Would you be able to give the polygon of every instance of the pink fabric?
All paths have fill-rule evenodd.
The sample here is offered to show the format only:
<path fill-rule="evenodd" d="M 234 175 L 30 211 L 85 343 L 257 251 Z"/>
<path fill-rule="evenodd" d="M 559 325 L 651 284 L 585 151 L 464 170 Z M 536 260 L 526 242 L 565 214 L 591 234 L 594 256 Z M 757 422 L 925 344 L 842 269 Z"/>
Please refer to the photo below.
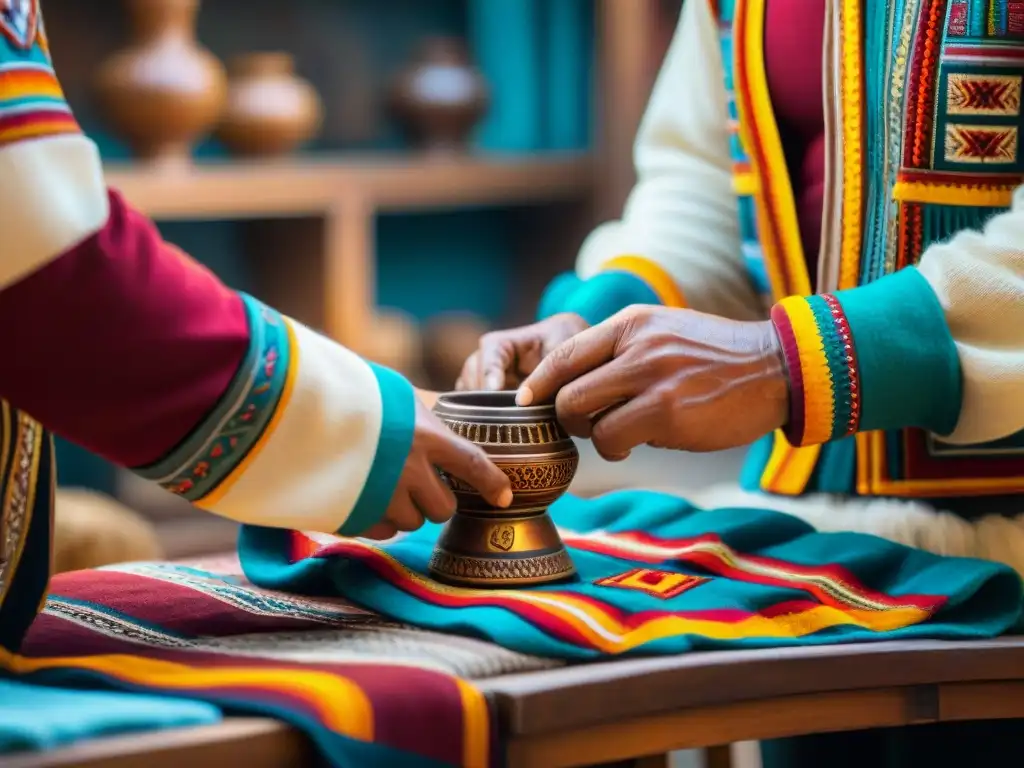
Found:
<path fill-rule="evenodd" d="M 204 418 L 227 388 L 248 347 L 249 333 L 242 299 L 207 270 L 164 241 L 148 218 L 130 208 L 117 192 L 110 191 L 110 218 L 103 229 L 43 268 L 0 293 L 0 327 L 8 329 L 0 369 L 0 396 L 31 414 L 56 433 L 123 466 L 138 466 L 152 463 L 170 451 Z"/>
<path fill-rule="evenodd" d="M 791 176 L 793 180 L 802 242 L 813 279 L 820 244 L 825 164 L 824 108 L 822 95 L 823 81 L 823 39 L 825 16 L 825 0 L 767 0 L 765 23 L 765 48 L 766 74 L 771 98 L 785 146 Z"/>

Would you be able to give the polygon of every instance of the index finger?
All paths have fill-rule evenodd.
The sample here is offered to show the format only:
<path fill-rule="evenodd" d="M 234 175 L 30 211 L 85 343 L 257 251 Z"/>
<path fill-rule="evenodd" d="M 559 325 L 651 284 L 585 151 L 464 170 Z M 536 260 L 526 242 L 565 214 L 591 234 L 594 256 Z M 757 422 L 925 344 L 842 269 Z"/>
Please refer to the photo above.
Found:
<path fill-rule="evenodd" d="M 618 324 L 606 321 L 581 332 L 565 341 L 543 358 L 538 366 L 523 382 L 517 391 L 516 404 L 522 406 L 550 401 L 562 387 L 614 358 L 619 336 Z"/>
<path fill-rule="evenodd" d="M 500 508 L 508 507 L 513 498 L 509 477 L 492 462 L 485 452 L 476 445 L 442 426 L 438 428 L 437 437 L 428 449 L 428 456 L 431 462 L 447 474 L 460 480 L 474 488 L 491 504 Z"/>
<path fill-rule="evenodd" d="M 489 390 L 500 390 L 505 388 L 507 379 L 522 344 L 536 334 L 532 326 L 489 333 L 481 337 L 479 345 L 479 358 L 480 374 L 483 379 L 483 388 Z"/>

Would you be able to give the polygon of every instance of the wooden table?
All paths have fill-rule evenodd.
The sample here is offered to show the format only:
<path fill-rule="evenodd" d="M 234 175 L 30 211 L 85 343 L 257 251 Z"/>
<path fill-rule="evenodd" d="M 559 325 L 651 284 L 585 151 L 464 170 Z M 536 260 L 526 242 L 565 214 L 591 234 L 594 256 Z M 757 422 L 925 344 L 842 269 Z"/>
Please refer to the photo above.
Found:
<path fill-rule="evenodd" d="M 628 759 L 653 758 L 643 763 L 657 766 L 659 757 L 670 751 L 792 735 L 963 720 L 1024 718 L 1024 637 L 975 642 L 911 641 L 777 650 L 704 653 L 593 664 L 491 678 L 478 682 L 497 707 L 510 768 L 552 768 L 593 765 Z M 288 768 L 316 763 L 311 745 L 300 733 L 278 722 L 257 718 L 232 718 L 220 725 L 106 739 L 38 755 L 0 759 L 1 768 L 39 768 L 54 766 L 177 768 L 186 765 L 244 765 L 248 768 Z"/>

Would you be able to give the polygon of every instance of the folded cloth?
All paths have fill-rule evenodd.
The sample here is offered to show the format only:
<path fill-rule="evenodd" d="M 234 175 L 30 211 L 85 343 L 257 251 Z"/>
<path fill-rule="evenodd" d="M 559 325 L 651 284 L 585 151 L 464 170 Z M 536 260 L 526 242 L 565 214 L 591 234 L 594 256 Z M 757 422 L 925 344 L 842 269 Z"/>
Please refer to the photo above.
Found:
<path fill-rule="evenodd" d="M 622 491 L 591 499 L 563 497 L 549 510 L 576 565 L 579 577 L 568 583 L 524 589 L 460 589 L 437 584 L 425 574 L 440 527 L 431 524 L 399 540 L 383 544 L 259 528 L 244 528 L 239 549 L 246 574 L 254 584 L 296 592 L 333 593 L 398 620 L 434 630 L 482 637 L 515 651 L 570 660 L 638 654 L 672 654 L 696 650 L 773 647 L 918 638 L 955 639 L 992 637 L 1013 629 L 1022 611 L 1022 583 L 1010 567 L 987 561 L 939 556 L 862 533 L 819 533 L 799 518 L 758 508 L 699 509 L 677 496 L 645 491 Z"/>
<path fill-rule="evenodd" d="M 13 752 L 54 749 L 80 740 L 140 731 L 214 724 L 221 720 L 222 714 L 216 706 L 198 701 L 140 694 L 90 691 L 47 687 L 0 679 L 0 754 Z"/>
<path fill-rule="evenodd" d="M 228 712 L 274 717 L 304 731 L 329 765 L 414 768 L 479 767 L 501 764 L 490 704 L 473 679 L 556 666 L 557 662 L 511 652 L 489 643 L 402 626 L 337 598 L 296 596 L 256 587 L 244 580 L 236 557 L 184 563 L 131 563 L 58 575 L 52 580 L 46 605 L 16 654 L 0 650 L 0 666 L 21 682 L 82 689 L 135 691 L 206 701 Z"/>

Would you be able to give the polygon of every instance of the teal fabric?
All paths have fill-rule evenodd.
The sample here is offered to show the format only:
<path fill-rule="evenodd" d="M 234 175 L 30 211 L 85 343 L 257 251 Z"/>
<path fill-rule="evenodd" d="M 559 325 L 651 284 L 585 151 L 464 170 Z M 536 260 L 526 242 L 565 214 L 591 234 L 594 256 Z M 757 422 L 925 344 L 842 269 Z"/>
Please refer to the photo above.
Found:
<path fill-rule="evenodd" d="M 538 320 L 542 320 L 565 311 L 571 296 L 584 282 L 573 272 L 567 272 L 559 275 L 550 282 L 543 293 L 538 306 L 537 316 Z"/>
<path fill-rule="evenodd" d="M 211 704 L 162 696 L 52 688 L 0 679 L 0 754 L 24 751 L 50 750 L 84 739 L 158 729 L 215 724 L 222 719 L 221 711 Z"/>
<path fill-rule="evenodd" d="M 607 646 L 565 629 L 542 609 L 525 609 L 494 591 L 471 591 L 465 595 L 426 589 L 410 574 L 424 574 L 441 527 L 429 524 L 409 536 L 373 549 L 358 547 L 347 553 L 305 558 L 292 552 L 293 532 L 245 527 L 240 538 L 240 555 L 247 577 L 259 586 L 302 593 L 337 594 L 403 622 L 437 630 L 486 638 L 512 650 L 570 659 L 595 659 L 610 655 L 669 654 L 697 650 L 776 647 L 911 638 L 983 638 L 999 635 L 1015 625 L 1021 613 L 1022 585 L 1016 573 L 1002 565 L 984 561 L 941 557 L 866 535 L 850 533 L 819 533 L 797 518 L 761 509 L 699 510 L 678 497 L 651 492 L 625 491 L 587 500 L 565 496 L 550 511 L 569 542 L 579 577 L 570 583 L 532 588 L 532 593 L 572 596 L 621 621 L 621 633 Z M 723 569 L 722 563 L 737 562 L 761 563 L 786 574 L 826 573 L 825 580 L 862 585 L 865 594 L 885 594 L 885 605 L 937 598 L 937 607 L 926 621 L 885 631 L 831 619 L 825 624 L 803 624 L 807 610 L 839 605 L 803 577 L 772 580 L 755 575 L 752 564 Z M 597 582 L 640 567 L 671 574 L 707 577 L 688 590 L 666 597 Z M 631 635 L 633 626 L 663 616 L 676 628 L 671 635 Z M 609 535 L 654 546 L 654 552 L 595 547 L 587 541 L 607 541 Z M 380 551 L 409 570 L 390 568 Z M 842 600 L 841 614 L 861 599 Z M 768 619 L 785 615 L 782 625 Z M 724 545 L 725 556 L 714 555 Z"/>
<path fill-rule="evenodd" d="M 628 306 L 639 304 L 654 305 L 662 304 L 659 297 L 643 279 L 624 271 L 610 270 L 596 274 L 587 280 L 566 276 L 555 279 L 542 298 L 539 314 L 541 318 L 562 312 L 571 312 L 579 315 L 592 325 L 600 323 Z"/>
<path fill-rule="evenodd" d="M 342 535 L 356 535 L 365 531 L 381 519 L 386 510 L 402 472 L 407 457 L 411 449 L 415 425 L 416 407 L 415 393 L 410 383 L 399 374 L 382 366 L 370 363 L 379 387 L 382 404 L 382 421 L 379 439 L 371 468 L 363 488 L 351 513 L 338 532 Z"/>
<path fill-rule="evenodd" d="M 643 280 L 635 275 L 624 271 L 611 270 L 601 272 L 584 281 L 568 298 L 565 310 L 579 315 L 592 325 L 596 325 L 631 305 L 660 305 L 661 301 L 653 289 Z"/>
<path fill-rule="evenodd" d="M 848 318 L 854 340 L 860 372 L 862 397 L 861 431 L 919 427 L 943 436 L 953 431 L 960 413 L 962 386 L 958 354 L 941 306 L 932 288 L 916 268 L 910 267 L 863 286 L 835 294 Z"/>

